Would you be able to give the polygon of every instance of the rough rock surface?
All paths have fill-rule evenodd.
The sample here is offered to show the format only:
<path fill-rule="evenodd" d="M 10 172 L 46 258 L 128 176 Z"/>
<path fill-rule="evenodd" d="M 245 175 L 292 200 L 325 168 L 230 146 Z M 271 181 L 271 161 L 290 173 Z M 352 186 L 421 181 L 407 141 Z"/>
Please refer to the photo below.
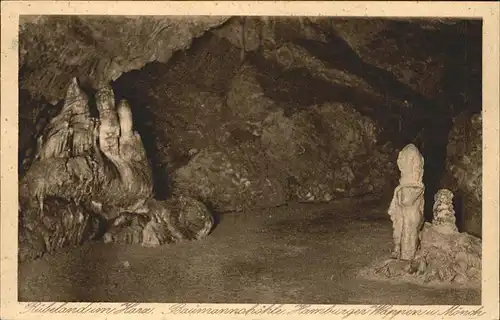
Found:
<path fill-rule="evenodd" d="M 446 168 L 446 174 L 443 180 L 442 185 L 451 190 L 455 195 L 455 210 L 457 213 L 457 223 L 459 230 L 468 232 L 477 236 L 481 237 L 482 227 L 482 117 L 480 113 L 471 114 L 466 112 L 455 118 L 452 130 L 449 136 L 449 141 L 447 149 Z"/>
<path fill-rule="evenodd" d="M 387 179 L 393 176 L 396 169 L 389 160 L 393 155 L 391 147 L 385 148 L 377 142 L 380 131 L 377 123 L 357 111 L 356 107 L 346 102 L 326 99 L 317 103 L 306 101 L 301 105 L 288 100 L 283 101 L 278 97 L 288 93 L 267 92 L 264 88 L 265 82 L 272 80 L 272 75 L 250 62 L 240 66 L 236 63 L 231 77 L 212 82 L 214 74 L 220 73 L 220 65 L 233 63 L 232 57 L 238 58 L 238 52 L 216 38 L 212 38 L 197 47 L 199 53 L 189 53 L 174 59 L 175 65 L 171 68 L 157 66 L 148 68 L 147 76 L 157 78 L 158 84 L 149 89 L 139 74 L 129 74 L 136 80 L 133 86 L 125 79 L 115 85 L 129 99 L 140 96 L 135 102 L 136 107 L 146 111 L 144 132 L 151 132 L 156 141 L 149 154 L 156 154 L 156 169 L 173 183 L 171 192 L 190 195 L 201 199 L 218 211 L 237 211 L 251 207 L 268 207 L 281 205 L 292 199 L 303 201 L 327 201 L 340 197 L 383 192 Z M 206 70 L 199 74 L 197 69 L 184 69 L 204 57 Z M 212 45 L 220 50 L 226 46 L 228 52 L 219 55 L 211 54 Z M 292 92 L 295 88 L 282 88 L 276 85 L 275 90 L 283 89 Z M 184 80 L 180 83 L 172 82 L 180 77 Z M 289 83 L 287 79 L 282 79 L 283 85 Z"/>
<path fill-rule="evenodd" d="M 453 199 L 454 195 L 450 190 L 446 189 L 440 189 L 436 194 L 434 198 L 433 213 L 433 224 L 435 228 L 440 229 L 444 232 L 454 232 L 458 231 L 456 223 L 455 211 L 453 205 Z"/>
<path fill-rule="evenodd" d="M 44 96 L 48 101 L 57 101 L 63 98 L 67 84 L 73 76 L 78 76 L 94 88 L 98 88 L 99 84 L 116 80 L 122 73 L 143 67 L 147 63 L 152 61 L 167 62 L 175 51 L 187 48 L 193 39 L 201 35 L 207 30 L 224 22 L 228 18 L 207 16 L 192 18 L 151 16 L 147 17 L 121 16 L 93 17 L 67 16 L 27 16 L 21 18 L 20 24 L 19 61 L 23 75 L 20 82 L 21 88 L 28 88 L 33 96 L 38 97 Z"/>
<path fill-rule="evenodd" d="M 108 243 L 110 242 L 126 244 L 140 244 L 144 246 L 156 246 L 168 243 L 174 243 L 186 240 L 199 240 L 206 236 L 211 231 L 214 224 L 214 218 L 205 205 L 201 202 L 189 197 L 179 196 L 163 201 L 150 200 L 147 204 L 148 209 L 147 214 L 124 213 L 115 220 L 103 237 L 104 242 Z"/>
<path fill-rule="evenodd" d="M 19 227 L 19 260 L 24 261 L 34 259 L 39 257 L 48 252 L 54 252 L 63 248 L 73 246 L 79 245 L 86 241 L 97 238 L 100 234 L 101 230 L 100 226 L 101 222 L 99 218 L 91 212 L 73 202 L 58 198 L 50 198 L 45 200 L 44 205 L 45 209 L 41 215 L 37 215 L 39 212 L 29 211 L 20 212 Z"/>
<path fill-rule="evenodd" d="M 134 231 L 140 230 L 144 235 L 138 242 L 144 245 L 158 245 L 188 239 L 200 239 L 211 231 L 214 221 L 207 208 L 196 200 L 183 197 L 172 199 L 168 202 L 159 202 L 152 197 L 153 183 L 151 170 L 140 135 L 133 129 L 133 117 L 127 101 L 123 99 L 116 105 L 113 89 L 109 86 L 100 87 L 95 96 L 98 117 L 92 117 L 88 97 L 80 88 L 74 77 L 68 87 L 64 104 L 61 110 L 49 123 L 37 140 L 37 148 L 33 163 L 22 177 L 19 184 L 20 225 L 19 252 L 21 260 L 35 258 L 46 252 L 52 252 L 65 246 L 74 245 L 93 238 L 100 232 L 106 232 L 105 241 L 127 242 L 137 242 L 129 237 L 135 233 L 124 227 L 131 225 L 130 221 L 143 222 L 134 224 Z"/>
<path fill-rule="evenodd" d="M 308 63 L 302 59 L 297 59 L 297 44 L 315 44 L 308 48 L 317 55 L 326 57 L 325 62 L 331 66 L 341 60 L 341 54 L 351 55 L 345 62 L 350 65 L 351 74 L 345 74 L 346 78 L 356 75 L 354 63 L 360 64 L 365 62 L 391 73 L 400 81 L 428 98 L 435 98 L 441 88 L 440 84 L 443 80 L 443 68 L 446 57 L 438 52 L 442 49 L 443 42 L 440 40 L 444 33 L 451 33 L 464 22 L 456 21 L 431 20 L 413 21 L 404 20 L 349 18 L 302 17 L 298 19 L 245 17 L 233 19 L 221 28 L 214 31 L 217 35 L 225 38 L 245 52 L 261 50 L 266 54 L 273 55 L 284 65 L 290 67 Z M 333 50 L 320 50 L 327 44 L 332 44 Z M 430 42 L 433 44 L 423 48 L 419 45 L 423 42 Z M 309 63 L 314 62 L 309 56 Z"/>
<path fill-rule="evenodd" d="M 62 102 L 54 106 L 43 100 L 38 100 L 34 98 L 25 90 L 21 90 L 19 96 L 19 121 L 18 126 L 19 130 L 18 163 L 18 170 L 20 177 L 29 168 L 36 154 L 37 142 L 37 138 L 40 137 L 52 118 L 58 114 L 62 107 Z"/>
<path fill-rule="evenodd" d="M 425 282 L 435 280 L 448 282 L 451 281 L 459 283 L 463 283 L 470 282 L 475 285 L 480 285 L 481 275 L 481 267 L 482 247 L 480 239 L 467 233 L 451 232 L 442 232 L 441 228 L 426 223 L 421 235 L 422 242 L 419 254 L 416 259 L 420 265 L 420 272 L 423 273 Z"/>
<path fill-rule="evenodd" d="M 388 255 L 377 260 L 370 266 L 362 270 L 359 275 L 370 279 L 390 281 L 402 281 L 429 286 L 462 286 L 479 288 L 481 284 L 481 268 L 482 250 L 481 239 L 467 233 L 451 232 L 444 232 L 439 226 L 429 223 L 425 223 L 421 236 L 420 247 L 414 259 L 408 260 L 391 259 Z"/>
<path fill-rule="evenodd" d="M 217 211 L 240 211 L 246 208 L 259 207 L 270 207 L 282 205 L 287 201 L 285 186 L 277 181 L 273 181 L 253 170 L 251 162 L 241 158 L 241 154 L 237 155 L 237 150 L 231 155 L 226 156 L 224 151 L 220 150 L 213 151 L 202 150 L 185 166 L 177 170 L 173 175 L 173 181 L 176 187 L 176 192 L 199 198 L 208 203 Z"/>
<path fill-rule="evenodd" d="M 75 77 L 69 84 L 64 105 L 60 113 L 52 119 L 38 140 L 35 160 L 19 183 L 20 203 L 24 211 L 37 210 L 44 211 L 44 200 L 48 197 L 57 197 L 74 201 L 78 204 L 85 204 L 88 208 L 92 205 L 100 207 L 103 216 L 111 220 L 123 211 L 134 211 L 143 207 L 145 201 L 152 196 L 152 185 L 151 170 L 142 143 L 140 135 L 132 129 L 132 117 L 129 106 L 124 99 L 116 106 L 113 92 L 110 87 L 103 87 L 95 94 L 99 118 L 91 117 L 88 95 L 82 92 Z"/>
<path fill-rule="evenodd" d="M 311 106 L 309 110 L 304 110 L 287 117 L 281 109 L 258 115 L 242 117 L 239 125 L 228 124 L 228 131 L 224 132 L 225 139 L 211 150 L 205 149 L 196 154 L 186 165 L 176 170 L 171 177 L 176 188 L 191 192 L 213 204 L 215 208 L 222 211 L 239 210 L 250 207 L 265 207 L 281 205 L 292 199 L 303 201 L 329 201 L 340 196 L 353 196 L 365 193 L 380 191 L 381 186 L 376 179 L 386 173 L 384 167 L 375 167 L 381 159 L 376 157 L 370 161 L 363 163 L 356 161 L 366 156 L 370 146 L 375 146 L 376 128 L 371 120 L 358 114 L 351 106 L 339 104 L 325 104 L 321 106 Z M 238 92 L 238 100 L 245 96 L 258 97 L 246 102 L 259 106 L 276 107 L 273 102 L 263 97 L 261 92 Z M 259 107 L 252 108 L 245 108 L 258 114 Z M 230 104 L 231 110 L 238 110 L 240 103 L 233 108 Z M 237 90 L 243 90 L 248 87 L 241 85 Z"/>
<path fill-rule="evenodd" d="M 421 247 L 413 260 L 400 260 L 383 257 L 367 268 L 360 272 L 361 276 L 379 280 L 405 281 L 422 285 L 436 286 L 443 285 L 452 285 L 472 287 L 481 287 L 481 266 L 482 250 L 481 239 L 466 233 L 453 232 L 444 234 L 440 228 L 429 223 L 425 223 L 421 236 Z"/>
<path fill-rule="evenodd" d="M 453 193 L 446 189 L 440 189 L 435 195 L 433 209 L 433 223 L 426 222 L 418 234 L 419 240 L 419 246 L 417 252 L 409 258 L 398 257 L 379 259 L 372 265 L 361 271 L 361 276 L 377 279 L 394 280 L 398 281 L 402 280 L 425 285 L 456 285 L 480 288 L 481 282 L 482 244 L 481 239 L 465 232 L 460 233 L 456 226 L 453 204 Z"/>

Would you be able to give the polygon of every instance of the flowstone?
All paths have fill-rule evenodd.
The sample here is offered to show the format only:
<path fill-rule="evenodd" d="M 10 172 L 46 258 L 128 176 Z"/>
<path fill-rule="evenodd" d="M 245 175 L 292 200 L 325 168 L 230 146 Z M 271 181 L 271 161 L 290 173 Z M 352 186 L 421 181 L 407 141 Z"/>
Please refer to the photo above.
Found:
<path fill-rule="evenodd" d="M 51 252 L 68 245 L 75 245 L 87 240 L 105 235 L 104 240 L 125 243 L 139 243 L 147 245 L 159 245 L 187 239 L 200 239 L 208 234 L 213 226 L 214 220 L 204 205 L 193 199 L 183 197 L 165 202 L 158 202 L 153 197 L 152 173 L 140 135 L 134 130 L 131 110 L 127 100 L 122 100 L 116 106 L 113 90 L 108 84 L 100 87 L 96 94 L 96 102 L 99 118 L 93 118 L 90 113 L 88 96 L 81 91 L 75 77 L 68 87 L 64 106 L 59 114 L 53 118 L 42 135 L 38 139 L 38 147 L 34 162 L 19 183 L 20 227 L 20 259 L 37 257 L 46 252 Z M 137 230 L 148 235 L 139 241 L 133 235 Z M 123 227 L 132 225 L 131 221 L 136 221 L 134 230 Z"/>

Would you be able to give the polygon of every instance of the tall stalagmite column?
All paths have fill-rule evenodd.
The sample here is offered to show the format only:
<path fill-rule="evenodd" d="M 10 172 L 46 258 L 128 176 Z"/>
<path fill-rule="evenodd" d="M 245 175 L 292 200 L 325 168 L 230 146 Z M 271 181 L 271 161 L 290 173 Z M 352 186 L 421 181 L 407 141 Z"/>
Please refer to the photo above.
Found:
<path fill-rule="evenodd" d="M 400 151 L 397 162 L 401 175 L 400 181 L 394 192 L 394 195 L 388 212 L 393 222 L 393 236 L 394 240 L 393 257 L 404 260 L 412 260 L 417 250 L 419 238 L 419 234 L 424 221 L 423 211 L 424 209 L 424 186 L 422 181 L 423 173 L 424 160 L 418 149 L 413 144 L 409 144 Z"/>

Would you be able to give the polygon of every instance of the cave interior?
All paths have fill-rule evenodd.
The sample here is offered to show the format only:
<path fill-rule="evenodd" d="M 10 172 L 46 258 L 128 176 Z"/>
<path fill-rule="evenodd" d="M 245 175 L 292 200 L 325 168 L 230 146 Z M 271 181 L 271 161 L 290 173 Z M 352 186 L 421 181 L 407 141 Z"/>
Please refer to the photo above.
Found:
<path fill-rule="evenodd" d="M 165 31 L 156 29 L 143 36 L 131 29 L 134 23 L 149 31 L 147 18 L 125 23 L 73 16 L 53 17 L 44 21 L 28 22 L 20 34 L 19 97 L 19 180 L 23 178 L 35 160 L 37 141 L 49 122 L 63 109 L 65 89 L 73 76 L 88 97 L 91 116 L 97 117 L 95 77 L 104 72 L 98 63 L 84 60 L 123 54 L 126 61 L 141 61 L 110 80 L 116 104 L 125 98 L 131 106 L 134 130 L 139 133 L 152 171 L 154 197 L 163 201 L 183 191 L 198 197 L 215 217 L 213 231 L 204 239 L 150 248 L 116 243 L 104 244 L 98 239 L 43 255 L 38 259 L 20 264 L 19 298 L 28 301 L 106 301 L 272 303 L 314 303 L 469 304 L 481 301 L 478 289 L 426 287 L 402 283 L 389 284 L 357 279 L 354 272 L 392 249 L 392 225 L 387 210 L 400 175 L 396 164 L 399 149 L 414 143 L 425 159 L 423 181 L 425 188 L 425 221 L 432 222 L 434 196 L 440 188 L 452 189 L 457 229 L 481 237 L 481 214 L 474 197 L 477 192 L 468 180 L 478 179 L 455 169 L 463 165 L 468 172 L 481 170 L 481 161 L 466 153 L 481 146 L 480 131 L 472 117 L 481 113 L 482 24 L 480 20 L 342 18 L 328 17 L 230 17 L 199 32 L 185 26 L 189 43 L 180 48 L 174 43 L 185 41 Z M 174 50 L 162 58 L 145 51 L 159 43 Z M 70 48 L 84 52 L 70 61 Z M 134 50 L 121 48 L 127 42 Z M 106 32 L 115 27 L 120 33 Z"/>

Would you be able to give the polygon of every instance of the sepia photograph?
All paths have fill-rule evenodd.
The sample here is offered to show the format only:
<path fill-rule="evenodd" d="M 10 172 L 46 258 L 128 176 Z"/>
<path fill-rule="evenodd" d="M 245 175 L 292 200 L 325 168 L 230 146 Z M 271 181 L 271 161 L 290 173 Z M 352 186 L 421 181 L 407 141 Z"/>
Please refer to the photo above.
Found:
<path fill-rule="evenodd" d="M 131 14 L 19 14 L 17 34 L 18 92 L 2 92 L 17 96 L 17 182 L 2 183 L 2 188 L 17 189 L 17 241 L 16 269 L 18 302 L 30 303 L 32 312 L 54 303 L 168 303 L 187 315 L 189 304 L 250 304 L 255 310 L 290 304 L 305 310 L 315 305 L 455 305 L 447 316 L 460 314 L 460 306 L 481 306 L 484 296 L 483 218 L 484 108 L 483 72 L 484 22 L 480 17 L 399 17 L 303 15 L 141 15 Z"/>

